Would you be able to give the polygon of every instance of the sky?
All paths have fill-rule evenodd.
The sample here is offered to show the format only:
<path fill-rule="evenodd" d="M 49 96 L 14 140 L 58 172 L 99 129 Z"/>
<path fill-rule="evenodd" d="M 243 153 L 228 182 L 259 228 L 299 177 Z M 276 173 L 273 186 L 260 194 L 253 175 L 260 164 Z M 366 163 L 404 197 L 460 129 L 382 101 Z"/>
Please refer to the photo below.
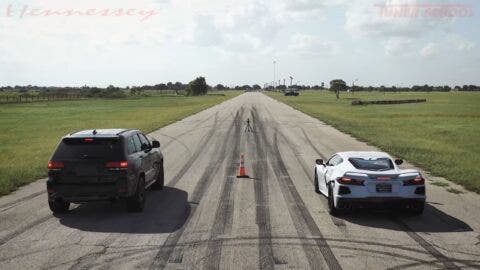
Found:
<path fill-rule="evenodd" d="M 0 5 L 0 85 L 79 86 L 107 86 L 111 84 L 118 86 L 148 85 L 179 81 L 185 83 L 203 75 L 211 86 L 220 83 L 230 86 L 249 84 L 263 84 L 294 77 L 294 83 L 311 85 L 328 83 L 333 79 L 343 79 L 349 84 L 354 81 L 359 85 L 388 86 L 480 84 L 480 2 L 476 0 L 382 0 L 376 1 L 356 0 L 92 0 L 1 0 Z"/>

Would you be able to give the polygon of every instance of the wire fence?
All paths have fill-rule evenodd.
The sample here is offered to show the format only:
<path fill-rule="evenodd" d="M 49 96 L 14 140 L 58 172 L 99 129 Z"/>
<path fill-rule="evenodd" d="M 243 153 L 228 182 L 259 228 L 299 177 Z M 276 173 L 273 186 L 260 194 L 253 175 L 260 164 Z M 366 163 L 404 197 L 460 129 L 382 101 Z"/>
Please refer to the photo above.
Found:
<path fill-rule="evenodd" d="M 69 94 L 53 94 L 49 95 L 0 95 L 0 104 L 15 103 L 26 103 L 30 102 L 49 101 L 72 100 L 86 99 L 86 97 L 81 95 Z"/>

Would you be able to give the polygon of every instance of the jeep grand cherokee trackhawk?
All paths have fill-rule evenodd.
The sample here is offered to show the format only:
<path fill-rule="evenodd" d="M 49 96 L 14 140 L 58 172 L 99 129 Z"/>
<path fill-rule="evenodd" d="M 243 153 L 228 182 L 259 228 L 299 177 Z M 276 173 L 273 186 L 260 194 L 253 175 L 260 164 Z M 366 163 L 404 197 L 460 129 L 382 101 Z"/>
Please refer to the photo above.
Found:
<path fill-rule="evenodd" d="M 80 203 L 106 200 L 125 199 L 128 212 L 141 212 L 144 207 L 147 188 L 162 189 L 164 185 L 164 179 L 163 156 L 159 148 L 161 144 L 155 140 L 150 141 L 144 134 L 137 130 L 121 129 L 101 129 L 97 130 L 88 130 L 72 133 L 62 138 L 48 164 L 48 174 L 47 187 L 49 208 L 55 213 L 67 212 L 71 203 Z"/>

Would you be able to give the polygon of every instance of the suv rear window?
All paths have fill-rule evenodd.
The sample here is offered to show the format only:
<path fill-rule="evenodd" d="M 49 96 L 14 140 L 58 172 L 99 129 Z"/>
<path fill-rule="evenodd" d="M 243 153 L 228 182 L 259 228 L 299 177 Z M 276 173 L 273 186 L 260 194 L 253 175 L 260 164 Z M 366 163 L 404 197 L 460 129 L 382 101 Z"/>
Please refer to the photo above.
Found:
<path fill-rule="evenodd" d="M 122 144 L 119 138 L 93 138 L 95 139 L 87 138 L 64 138 L 57 148 L 53 156 L 54 160 L 91 159 L 104 159 L 115 160 L 123 158 Z"/>
<path fill-rule="evenodd" d="M 382 171 L 394 169 L 394 166 L 392 161 L 388 158 L 369 159 L 357 158 L 349 158 L 350 163 L 357 169 L 373 171 Z"/>

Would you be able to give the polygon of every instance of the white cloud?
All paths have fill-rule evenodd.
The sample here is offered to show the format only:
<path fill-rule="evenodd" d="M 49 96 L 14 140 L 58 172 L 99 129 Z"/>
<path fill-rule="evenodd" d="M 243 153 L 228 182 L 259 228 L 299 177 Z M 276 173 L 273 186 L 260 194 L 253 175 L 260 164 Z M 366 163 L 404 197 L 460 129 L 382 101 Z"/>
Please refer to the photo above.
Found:
<path fill-rule="evenodd" d="M 382 11 L 382 5 L 413 5 L 421 3 L 415 0 L 387 0 L 379 5 L 375 2 L 367 0 L 360 0 L 351 3 L 348 7 L 346 13 L 346 17 L 345 30 L 355 37 L 378 37 L 383 38 L 396 37 L 415 38 L 434 31 L 447 31 L 451 25 L 452 18 L 427 18 L 411 16 L 400 17 L 385 15 Z"/>
<path fill-rule="evenodd" d="M 453 34 L 449 36 L 448 39 L 451 45 L 453 46 L 455 50 L 460 51 L 469 51 L 473 50 L 476 46 L 474 42 L 465 38 L 460 35 Z"/>
<path fill-rule="evenodd" d="M 395 38 L 390 38 L 385 42 L 384 47 L 386 55 L 395 56 L 401 56 L 411 54 L 413 50 L 413 43 L 412 39 L 400 37 L 401 38 L 393 37 Z"/>
<path fill-rule="evenodd" d="M 439 52 L 439 45 L 436 43 L 430 42 L 420 50 L 420 55 L 424 57 L 431 57 L 437 55 Z"/>
<path fill-rule="evenodd" d="M 365 77 L 376 74 L 371 80 L 389 80 L 391 75 L 377 75 L 390 70 L 408 73 L 409 67 L 402 66 L 402 62 L 419 55 L 427 57 L 442 53 L 446 54 L 442 61 L 453 60 L 466 65 L 472 75 L 479 70 L 478 59 L 478 36 L 473 27 L 478 21 L 478 16 L 470 18 L 472 27 L 457 24 L 451 19 L 430 19 L 382 17 L 376 1 L 366 0 L 128 0 L 48 0 L 23 0 L 29 7 L 52 8 L 100 9 L 133 8 L 140 10 L 154 10 L 159 13 L 142 22 L 139 16 L 63 16 L 11 18 L 4 16 L 7 3 L 0 3 L 0 48 L 0 62 L 5 67 L 0 72 L 0 82 L 44 82 L 77 83 L 79 76 L 86 83 L 112 83 L 116 81 L 129 82 L 142 77 L 155 82 L 159 80 L 189 80 L 192 76 L 201 74 L 232 81 L 255 78 L 261 80 L 270 75 L 271 59 L 275 58 L 284 65 L 286 73 L 296 68 L 300 74 L 310 74 L 312 81 L 318 80 L 318 58 L 330 62 L 324 76 L 339 77 L 358 76 L 360 67 L 352 63 L 363 63 L 375 57 L 379 64 L 365 72 Z M 379 3 L 420 3 L 413 0 L 384 0 Z M 23 4 L 12 0 L 19 10 Z M 385 56 L 403 56 L 397 59 Z M 463 36 L 454 34 L 458 30 Z M 385 54 L 376 52 L 383 49 Z M 441 77 L 436 74 L 429 78 Z M 410 80 L 412 76 L 404 76 Z"/>
<path fill-rule="evenodd" d="M 323 40 L 323 39 L 317 36 L 310 35 L 304 34 L 297 34 L 292 37 L 290 48 L 292 52 L 305 54 L 310 55 L 332 55 L 336 53 L 338 49 L 336 44 L 330 41 Z"/>

